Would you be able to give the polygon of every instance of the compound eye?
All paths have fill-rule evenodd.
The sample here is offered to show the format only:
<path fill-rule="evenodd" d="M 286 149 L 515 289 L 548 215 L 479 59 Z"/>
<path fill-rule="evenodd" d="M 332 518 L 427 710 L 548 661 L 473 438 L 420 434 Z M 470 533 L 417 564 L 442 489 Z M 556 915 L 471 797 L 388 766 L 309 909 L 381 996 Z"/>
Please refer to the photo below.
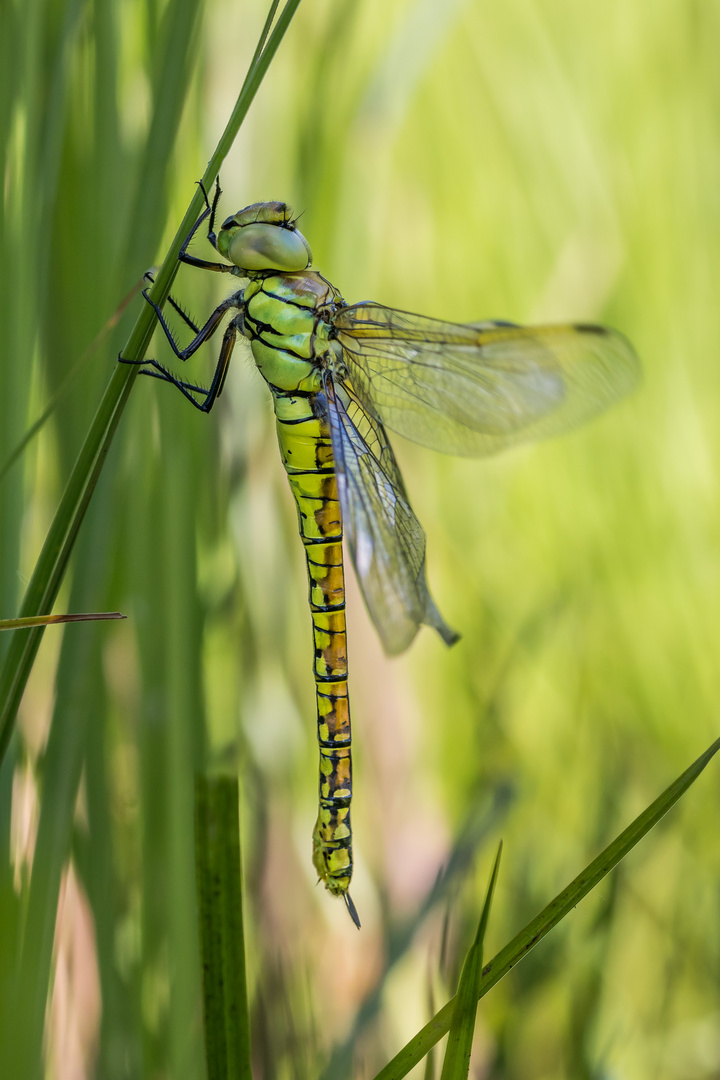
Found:
<path fill-rule="evenodd" d="M 273 269 L 288 272 L 302 271 L 311 264 L 311 252 L 306 240 L 298 230 L 283 228 L 276 225 L 263 223 L 253 223 L 238 229 L 228 246 L 228 258 L 240 268 L 251 272 L 268 269 Z"/>

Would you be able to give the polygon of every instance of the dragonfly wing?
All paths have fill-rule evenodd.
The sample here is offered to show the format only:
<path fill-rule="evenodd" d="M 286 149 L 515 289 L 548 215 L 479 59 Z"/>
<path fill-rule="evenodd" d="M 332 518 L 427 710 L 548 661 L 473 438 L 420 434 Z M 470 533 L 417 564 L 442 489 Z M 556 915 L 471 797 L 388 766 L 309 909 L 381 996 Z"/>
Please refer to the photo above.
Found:
<path fill-rule="evenodd" d="M 407 649 L 422 623 L 435 627 L 448 645 L 459 638 L 444 622 L 429 593 L 425 569 L 425 535 L 408 501 L 401 475 L 383 427 L 373 412 L 362 407 L 349 383 L 335 384 L 328 373 L 326 377 L 326 393 L 344 533 L 365 602 L 387 653 L 393 655 Z"/>
<path fill-rule="evenodd" d="M 521 327 L 504 323 L 454 324 L 398 311 L 377 304 L 364 302 L 337 311 L 332 319 L 348 375 L 363 406 L 373 404 L 386 427 L 416 442 L 442 452 L 471 456 L 487 455 L 520 442 L 552 436 L 575 427 L 600 412 L 634 388 L 640 377 L 639 361 L 631 345 L 621 334 L 595 325 Z"/>

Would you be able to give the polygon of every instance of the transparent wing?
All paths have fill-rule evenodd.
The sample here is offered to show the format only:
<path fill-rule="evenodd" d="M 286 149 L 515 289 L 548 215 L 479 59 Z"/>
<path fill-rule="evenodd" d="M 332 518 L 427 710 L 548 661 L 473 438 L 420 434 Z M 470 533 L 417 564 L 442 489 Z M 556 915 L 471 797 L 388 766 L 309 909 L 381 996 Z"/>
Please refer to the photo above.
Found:
<path fill-rule="evenodd" d="M 335 385 L 328 374 L 325 387 L 345 537 L 365 602 L 387 653 L 396 654 L 407 648 L 422 623 L 435 627 L 448 645 L 459 637 L 443 621 L 429 593 L 425 571 L 425 535 L 409 504 L 400 472 L 382 425 L 375 415 L 363 408 L 349 384 Z"/>
<path fill-rule="evenodd" d="M 619 332 L 592 325 L 521 327 L 500 323 L 454 324 L 394 310 L 372 302 L 342 308 L 332 317 L 348 375 L 364 408 L 373 405 L 386 427 L 418 443 L 443 452 L 474 457 L 490 454 L 517 443 L 556 435 L 586 421 L 632 390 L 639 380 L 640 364 L 630 343 Z"/>

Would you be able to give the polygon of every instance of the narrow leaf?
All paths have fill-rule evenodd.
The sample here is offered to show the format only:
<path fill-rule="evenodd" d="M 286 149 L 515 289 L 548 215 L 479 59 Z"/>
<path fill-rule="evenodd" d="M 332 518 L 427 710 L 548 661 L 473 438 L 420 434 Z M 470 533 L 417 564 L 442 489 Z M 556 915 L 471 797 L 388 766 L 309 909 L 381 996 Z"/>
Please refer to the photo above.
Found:
<path fill-rule="evenodd" d="M 483 944 L 499 868 L 502 846 L 502 841 L 499 845 L 475 939 L 466 957 L 461 974 L 449 1035 L 448 1044 L 440 1080 L 464 1080 L 468 1075 L 482 975 Z"/>
<path fill-rule="evenodd" d="M 196 820 L 196 863 L 202 962 L 206 1053 L 208 1080 L 251 1080 L 249 1015 L 245 968 L 244 927 L 243 921 L 238 786 L 236 777 L 197 775 L 195 792 Z"/>
<path fill-rule="evenodd" d="M 115 620 L 128 618 L 120 612 L 102 612 L 100 613 L 87 613 L 56 615 L 36 616 L 21 618 L 0 620 L 0 631 L 58 624 L 92 621 Z"/>
<path fill-rule="evenodd" d="M 64 576 L 76 537 L 137 374 L 137 367 L 117 364 L 88 432 L 51 525 L 22 604 L 23 617 L 46 614 L 53 605 Z M 211 186 L 301 0 L 288 0 L 264 48 L 250 68 L 232 113 L 203 178 L 207 191 Z M 6 752 L 17 712 L 43 633 L 43 627 L 35 627 L 26 635 L 18 635 L 12 640 L 0 674 L 0 763 Z M 152 289 L 155 303 L 164 303 L 178 268 L 178 256 L 183 240 L 202 209 L 203 195 L 199 188 L 193 198 L 161 266 Z M 144 303 L 122 354 L 133 364 L 143 359 L 153 333 L 156 317 L 153 309 Z"/>
<path fill-rule="evenodd" d="M 606 876 L 672 807 L 697 778 L 720 747 L 719 738 L 612 842 L 560 893 L 487 964 L 483 971 L 478 997 L 482 997 L 498 982 Z M 456 1002 L 453 997 L 432 1019 L 377 1075 L 375 1080 L 398 1080 L 406 1075 L 449 1030 Z"/>

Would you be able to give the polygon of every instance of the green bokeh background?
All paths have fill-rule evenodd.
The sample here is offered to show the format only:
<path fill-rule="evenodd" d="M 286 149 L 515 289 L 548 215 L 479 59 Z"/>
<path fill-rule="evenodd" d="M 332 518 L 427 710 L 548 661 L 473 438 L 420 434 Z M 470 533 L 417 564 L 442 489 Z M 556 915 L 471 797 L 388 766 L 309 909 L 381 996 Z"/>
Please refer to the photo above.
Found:
<path fill-rule="evenodd" d="M 150 379 L 137 382 L 83 528 L 58 610 L 122 609 L 128 621 L 48 631 L 21 709 L 19 736 L 0 770 L 0 995 L 28 1004 L 26 1028 L 0 1029 L 2 1060 L 26 1038 L 40 1051 L 31 1002 L 50 990 L 43 1055 L 47 1077 L 194 1078 L 203 1075 L 192 835 L 192 777 L 207 741 L 211 760 L 240 765 L 257 1076 L 371 1076 L 455 989 L 458 951 L 467 946 L 499 835 L 506 845 L 486 946 L 494 953 L 718 734 L 720 626 L 719 389 L 720 171 L 720 11 L 709 3 L 542 0 L 310 0 L 298 12 L 222 173 L 226 214 L 259 199 L 285 199 L 299 212 L 317 267 L 352 301 L 367 299 L 458 321 L 602 321 L 624 330 L 642 357 L 645 381 L 636 395 L 579 433 L 486 462 L 456 461 L 393 439 L 415 510 L 427 529 L 429 578 L 442 613 L 464 636 L 451 652 L 427 629 L 403 659 L 386 661 L 351 579 L 348 606 L 355 754 L 356 899 L 363 931 L 314 882 L 309 850 L 317 786 L 309 613 L 294 509 L 277 453 L 268 391 L 239 348 L 222 400 L 208 419 Z M 224 126 L 267 10 L 259 1 L 19 0 L 0 9 L 0 132 L 4 149 L 1 314 L 0 464 L 148 265 L 159 261 Z M 482 1003 L 472 1075 L 497 1078 L 708 1078 L 720 1075 L 720 859 L 717 767 L 712 767 L 667 821 Z M 39 437 L 0 484 L 0 592 L 3 616 L 14 615 L 65 481 L 140 300 L 85 364 Z M 184 268 L 174 290 L 198 317 L 220 299 L 223 284 Z M 459 837 L 464 840 L 449 895 L 416 924 L 415 915 Z M 216 351 L 211 347 L 192 369 L 207 380 Z"/>

